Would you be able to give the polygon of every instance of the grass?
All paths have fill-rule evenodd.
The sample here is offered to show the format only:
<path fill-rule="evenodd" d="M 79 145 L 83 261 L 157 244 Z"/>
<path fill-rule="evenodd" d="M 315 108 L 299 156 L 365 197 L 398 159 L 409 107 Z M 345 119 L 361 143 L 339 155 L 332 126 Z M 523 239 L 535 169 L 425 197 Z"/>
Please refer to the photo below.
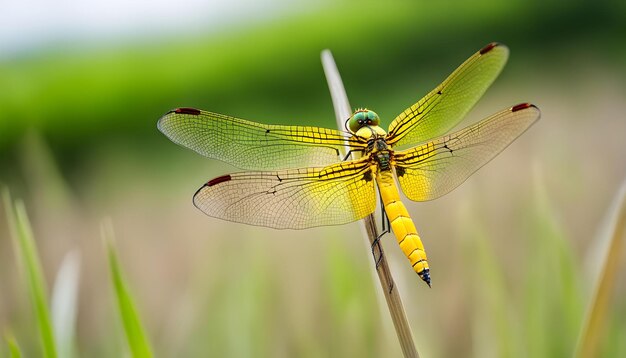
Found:
<path fill-rule="evenodd" d="M 33 233 L 24 204 L 21 200 L 12 202 L 8 189 L 4 188 L 2 195 L 8 224 L 15 247 L 18 261 L 28 288 L 28 296 L 31 300 L 36 319 L 41 345 L 41 354 L 45 357 L 58 357 L 57 345 L 49 308 L 45 282 Z M 150 345 L 128 287 L 123 276 L 123 272 L 113 242 L 112 226 L 106 222 L 102 227 L 102 236 L 105 242 L 110 272 L 118 309 L 124 328 L 128 345 L 133 357 L 153 357 Z M 62 288 L 55 290 L 60 301 L 56 306 L 60 307 L 55 331 L 63 337 L 60 341 L 62 356 L 69 357 L 73 355 L 73 343 L 75 332 L 75 327 L 73 323 L 77 307 L 75 293 L 77 282 L 78 267 L 76 254 L 67 258 L 57 280 Z M 21 357 L 21 352 L 17 342 L 12 334 L 6 332 L 5 337 L 11 357 Z"/>
<path fill-rule="evenodd" d="M 21 201 L 12 202 L 8 189 L 3 189 L 3 201 L 7 215 L 7 219 L 15 247 L 18 253 L 22 271 L 28 288 L 29 297 L 33 306 L 35 313 L 42 350 L 43 357 L 53 358 L 57 356 L 57 352 L 48 305 L 46 284 L 44 280 L 41 265 L 39 260 L 36 246 L 24 203 Z"/>
<path fill-rule="evenodd" d="M 626 229 L 624 191 L 615 197 L 622 200 L 620 211 L 615 207 L 611 214 L 615 218 L 612 234 L 612 245 L 603 258 L 594 261 L 594 265 L 604 267 L 603 273 L 598 279 L 599 285 L 590 301 L 587 319 L 583 320 L 584 302 L 588 300 L 587 288 L 594 287 L 585 282 L 587 278 L 574 254 L 563 227 L 555 217 L 540 174 L 535 179 L 534 209 L 528 212 L 528 253 L 524 260 L 521 281 L 525 283 L 520 287 L 513 286 L 494 250 L 489 243 L 490 239 L 481 217 L 475 214 L 481 210 L 465 208 L 463 226 L 470 229 L 471 239 L 466 243 L 465 252 L 469 253 L 466 264 L 476 267 L 474 278 L 468 282 L 474 292 L 473 300 L 477 309 L 474 316 L 474 356 L 525 357 L 556 357 L 567 356 L 588 357 L 620 357 L 624 355 L 623 345 L 610 344 L 612 335 L 624 329 L 623 321 L 615 317 L 611 327 L 608 312 L 615 308 L 609 304 L 615 295 L 614 287 L 619 280 L 619 265 L 624 247 L 617 247 L 624 239 L 624 230 Z"/>
<path fill-rule="evenodd" d="M 12 333 L 8 332 L 5 332 L 5 340 L 7 344 L 9 352 L 9 357 L 14 358 L 20 358 L 22 355 L 19 346 Z"/>
<path fill-rule="evenodd" d="M 576 352 L 576 357 L 593 357 L 602 355 L 601 344 L 606 334 L 611 306 L 620 273 L 620 268 L 624 262 L 624 252 L 626 237 L 626 180 L 616 197 L 616 201 L 609 213 L 611 218 L 607 232 L 606 239 L 603 243 L 605 247 L 604 252 L 598 263 L 602 268 L 596 280 L 594 292 L 591 298 L 579 339 Z"/>
<path fill-rule="evenodd" d="M 53 325 L 58 351 L 60 357 L 71 357 L 75 356 L 76 325 L 76 319 L 78 308 L 78 298 L 80 267 L 80 253 L 76 250 L 66 254 L 58 271 L 53 288 L 51 304 Z"/>
<path fill-rule="evenodd" d="M 122 268 L 118 258 L 114 244 L 114 237 L 112 224 L 108 221 L 102 223 L 102 235 L 106 248 L 111 278 L 117 303 L 117 308 L 122 321 L 128 346 L 131 352 L 133 357 L 142 358 L 153 357 L 152 350 L 136 307 L 128 286 L 123 276 Z"/>
<path fill-rule="evenodd" d="M 578 345 L 578 356 L 597 356 L 616 357 L 623 356 L 626 346 L 619 343 L 621 334 L 626 331 L 626 325 L 617 314 L 611 317 L 610 311 L 623 312 L 625 308 L 618 300 L 615 307 L 610 302 L 615 293 L 605 288 L 615 285 L 619 278 L 618 259 L 606 255 L 596 264 L 605 267 L 590 305 L 587 319 L 583 321 L 583 312 L 588 293 L 581 270 L 563 227 L 553 214 L 554 210 L 539 175 L 535 185 L 535 196 L 524 209 L 527 222 L 528 249 L 522 262 L 533 262 L 513 281 L 490 242 L 492 238 L 479 210 L 469 207 L 459 225 L 471 230 L 463 251 L 469 253 L 465 264 L 474 268 L 473 275 L 467 275 L 467 291 L 473 293 L 469 299 L 472 312 L 470 327 L 473 339 L 471 346 L 474 356 L 571 356 Z M 250 266 L 240 279 L 229 275 L 216 282 L 215 291 L 221 300 L 209 295 L 209 301 L 219 305 L 213 311 L 214 319 L 203 322 L 204 332 L 212 332 L 211 345 L 192 343 L 204 337 L 200 332 L 189 336 L 187 352 L 200 354 L 210 352 L 221 344 L 220 353 L 229 356 L 248 356 L 255 352 L 262 356 L 276 356 L 276 347 L 269 345 L 273 337 L 265 331 L 265 325 L 275 321 L 278 313 L 284 310 L 276 293 L 282 286 L 278 273 L 272 273 L 267 260 L 260 260 L 252 251 L 244 259 Z M 363 298 L 363 293 L 372 290 L 373 286 L 359 284 L 367 275 L 359 274 L 357 282 L 353 273 L 354 265 L 348 250 L 332 245 L 330 266 L 326 274 L 331 292 L 336 297 L 326 302 L 330 307 L 327 312 L 342 330 L 351 331 L 327 336 L 334 347 L 326 351 L 321 343 L 301 338 L 294 342 L 288 352 L 305 356 L 335 352 L 358 352 L 362 355 L 389 351 L 380 340 L 380 324 L 370 318 L 364 319 L 377 310 L 375 300 Z M 53 337 L 58 334 L 51 323 L 47 295 L 37 248 L 24 204 L 20 200 L 13 202 L 6 188 L 3 195 L 5 209 L 16 252 L 39 331 L 41 356 L 53 357 L 62 350 Z M 117 311 L 121 320 L 128 349 L 133 357 L 151 357 L 153 350 L 123 272 L 114 242 L 111 224 L 103 223 L 102 234 Z M 624 206 L 619 210 L 613 209 L 614 222 L 612 240 L 624 239 Z M 11 357 L 20 357 L 21 351 L 17 341 L 11 334 L 5 334 L 5 342 Z M 457 355 L 445 348 L 425 347 L 429 352 L 446 352 L 450 355 Z M 244 326 L 232 321 L 233 317 L 244 314 Z M 616 255 L 623 251 L 613 246 L 608 254 Z M 357 346 L 342 346 L 344 340 L 351 341 Z M 246 297 L 248 304 L 240 305 L 240 297 Z M 76 337 L 76 332 L 65 332 L 65 336 Z M 118 332 L 112 331 L 109 339 L 113 339 Z M 27 352 L 35 352 L 34 347 L 27 347 Z M 231 307 L 222 313 L 219 307 Z M 230 254 L 240 253 L 237 247 Z M 226 333 L 221 327 L 231 327 Z M 364 351 L 359 348 L 361 344 L 368 349 Z M 440 332 L 444 340 L 447 332 Z M 77 345 L 84 345 L 79 338 Z"/>

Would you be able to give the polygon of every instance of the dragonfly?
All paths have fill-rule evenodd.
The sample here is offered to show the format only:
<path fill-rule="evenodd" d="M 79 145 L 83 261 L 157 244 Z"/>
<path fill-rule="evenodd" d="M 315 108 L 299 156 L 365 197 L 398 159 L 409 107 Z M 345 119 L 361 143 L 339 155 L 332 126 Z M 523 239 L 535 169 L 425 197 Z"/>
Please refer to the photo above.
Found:
<path fill-rule="evenodd" d="M 193 196 L 193 205 L 209 216 L 235 222 L 278 229 L 303 229 L 320 226 L 344 224 L 362 219 L 375 211 L 378 196 L 382 203 L 383 223 L 388 223 L 381 236 L 392 230 L 401 249 L 420 278 L 431 286 L 431 274 L 425 249 L 407 209 L 401 200 L 397 183 L 407 199 L 420 202 L 435 199 L 450 192 L 505 148 L 540 118 L 540 110 L 534 104 L 522 103 L 504 109 L 468 127 L 449 133 L 465 116 L 501 72 L 508 58 L 509 50 L 504 44 L 490 43 L 472 55 L 439 85 L 420 100 L 396 116 L 386 131 L 381 127 L 379 115 L 369 109 L 358 109 L 346 120 L 344 131 L 310 126 L 264 124 L 188 107 L 171 110 L 158 120 L 158 129 L 174 142 L 207 157 L 226 162 L 245 171 L 220 176 L 205 182 Z"/>

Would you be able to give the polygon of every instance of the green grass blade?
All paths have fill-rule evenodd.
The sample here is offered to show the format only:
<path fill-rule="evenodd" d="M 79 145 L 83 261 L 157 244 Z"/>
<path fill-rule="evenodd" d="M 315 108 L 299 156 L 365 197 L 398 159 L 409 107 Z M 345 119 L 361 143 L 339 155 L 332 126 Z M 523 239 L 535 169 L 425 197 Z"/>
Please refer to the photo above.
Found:
<path fill-rule="evenodd" d="M 595 290 L 591 299 L 584 324 L 582 328 L 577 347 L 576 353 L 576 357 L 593 357 L 600 356 L 602 339 L 606 330 L 607 322 L 609 319 L 609 308 L 611 299 L 616 286 L 621 262 L 623 258 L 624 246 L 626 246 L 626 180 L 622 186 L 616 198 L 616 203 L 610 213 L 612 219 L 611 224 L 610 234 L 607 238 L 609 241 L 602 260 L 599 264 L 602 265 L 602 270 L 596 282 Z"/>
<path fill-rule="evenodd" d="M 133 357 L 151 357 L 153 356 L 149 342 L 127 284 L 123 276 L 123 272 L 114 246 L 112 225 L 106 221 L 102 226 L 102 236 L 105 242 L 109 264 L 110 273 L 120 316 L 123 324 L 128 344 Z"/>
<path fill-rule="evenodd" d="M 18 344 L 15 338 L 10 332 L 6 332 L 5 335 L 5 339 L 7 343 L 9 350 L 9 357 L 14 358 L 21 358 L 22 354 Z"/>
<path fill-rule="evenodd" d="M 33 234 L 30 225 L 25 207 L 22 201 L 16 201 L 13 207 L 8 189 L 4 189 L 3 194 L 3 199 L 7 214 L 7 217 L 13 238 L 14 243 L 22 266 L 22 270 L 28 283 L 30 300 L 31 298 L 38 323 L 40 337 L 42 345 L 44 357 L 57 357 L 54 337 L 47 300 L 46 291 L 46 285 L 43 277 L 42 268 L 38 256 Z"/>

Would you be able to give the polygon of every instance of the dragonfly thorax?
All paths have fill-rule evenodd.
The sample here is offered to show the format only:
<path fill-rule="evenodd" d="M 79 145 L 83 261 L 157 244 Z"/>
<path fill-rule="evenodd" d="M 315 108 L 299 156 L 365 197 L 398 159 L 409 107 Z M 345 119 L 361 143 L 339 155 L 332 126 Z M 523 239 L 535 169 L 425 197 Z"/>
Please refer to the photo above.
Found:
<path fill-rule="evenodd" d="M 384 171 L 388 171 L 391 169 L 390 164 L 393 151 L 389 149 L 384 136 L 374 137 L 376 138 L 368 140 L 368 146 L 366 151 L 366 155 L 370 155 L 371 160 L 373 160 L 378 166 L 379 170 Z"/>

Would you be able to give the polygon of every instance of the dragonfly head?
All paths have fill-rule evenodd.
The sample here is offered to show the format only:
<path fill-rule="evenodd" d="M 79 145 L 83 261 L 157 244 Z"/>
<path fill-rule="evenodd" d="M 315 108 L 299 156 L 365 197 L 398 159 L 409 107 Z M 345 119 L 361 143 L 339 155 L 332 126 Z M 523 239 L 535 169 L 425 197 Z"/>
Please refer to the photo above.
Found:
<path fill-rule="evenodd" d="M 357 109 L 353 114 L 348 120 L 348 126 L 351 132 L 355 133 L 361 128 L 367 126 L 378 126 L 380 122 L 379 116 L 374 112 L 370 110 L 366 109 Z"/>

